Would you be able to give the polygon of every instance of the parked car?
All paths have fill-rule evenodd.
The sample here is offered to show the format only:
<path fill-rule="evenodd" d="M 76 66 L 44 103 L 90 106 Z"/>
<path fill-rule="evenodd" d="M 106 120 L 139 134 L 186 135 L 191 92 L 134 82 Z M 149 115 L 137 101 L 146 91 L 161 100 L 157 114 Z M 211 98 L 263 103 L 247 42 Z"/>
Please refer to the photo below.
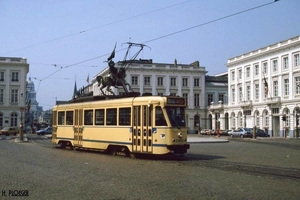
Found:
<path fill-rule="evenodd" d="M 209 131 L 208 129 L 204 129 L 203 130 L 202 129 L 200 133 L 202 134 L 200 135 L 207 135 Z"/>
<path fill-rule="evenodd" d="M 227 130 L 222 130 L 220 133 L 220 135 L 226 136 L 230 135 L 228 134 L 233 130 L 229 130 L 225 129 Z"/>
<path fill-rule="evenodd" d="M 8 136 L 8 135 L 12 134 L 16 135 L 19 131 L 18 128 L 12 127 L 5 127 L 0 131 L 1 135 L 4 135 Z"/>
<path fill-rule="evenodd" d="M 43 135 L 48 134 L 52 134 L 52 127 L 46 127 L 46 128 L 36 131 L 37 135 Z"/>
<path fill-rule="evenodd" d="M 270 137 L 270 135 L 265 132 L 265 131 L 261 129 L 257 129 L 256 132 L 256 137 Z"/>
<path fill-rule="evenodd" d="M 253 135 L 253 131 L 251 129 L 247 128 L 239 128 L 231 132 L 230 136 L 233 138 L 234 137 L 241 137 L 239 138 L 251 137 L 252 139 Z"/>

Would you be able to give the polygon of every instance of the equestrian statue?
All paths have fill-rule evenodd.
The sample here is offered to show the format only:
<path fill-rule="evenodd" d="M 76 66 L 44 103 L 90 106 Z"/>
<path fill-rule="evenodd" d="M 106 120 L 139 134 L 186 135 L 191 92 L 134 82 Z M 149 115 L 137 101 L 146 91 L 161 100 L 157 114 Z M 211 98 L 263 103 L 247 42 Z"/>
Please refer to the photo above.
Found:
<path fill-rule="evenodd" d="M 109 71 L 109 76 L 107 77 L 103 77 L 99 75 L 96 79 L 98 83 L 98 87 L 100 87 L 100 92 L 101 90 L 102 95 L 107 96 L 102 89 L 106 88 L 106 92 L 107 91 L 113 95 L 115 95 L 111 88 L 112 86 L 116 88 L 118 88 L 118 86 L 122 86 L 125 92 L 125 95 L 130 94 L 128 93 L 133 92 L 129 83 L 126 82 L 126 71 L 127 69 L 142 50 L 145 45 L 141 44 L 131 43 L 126 43 L 130 45 L 129 46 L 126 53 L 124 60 L 121 62 L 121 66 L 120 68 L 116 68 L 113 59 L 115 56 L 116 43 L 111 55 L 107 58 L 108 65 Z M 131 59 L 127 60 L 128 53 L 130 49 L 133 46 L 140 46 L 140 49 Z"/>

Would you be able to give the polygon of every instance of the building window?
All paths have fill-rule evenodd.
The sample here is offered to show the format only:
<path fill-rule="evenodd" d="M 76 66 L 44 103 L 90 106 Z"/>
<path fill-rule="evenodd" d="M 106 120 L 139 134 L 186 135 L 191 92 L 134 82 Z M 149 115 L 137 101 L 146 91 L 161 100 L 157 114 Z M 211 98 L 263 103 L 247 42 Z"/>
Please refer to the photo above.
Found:
<path fill-rule="evenodd" d="M 194 87 L 199 87 L 200 86 L 200 82 L 199 78 L 195 78 L 194 81 Z"/>
<path fill-rule="evenodd" d="M 175 79 L 174 77 L 170 79 L 171 81 L 171 86 L 176 86 L 176 77 Z"/>
<path fill-rule="evenodd" d="M 273 60 L 272 62 L 273 66 L 273 72 L 277 72 L 278 70 L 278 61 L 277 60 Z"/>
<path fill-rule="evenodd" d="M 288 57 L 284 57 L 283 60 L 283 69 L 288 69 Z"/>
<path fill-rule="evenodd" d="M 176 93 L 170 93 L 170 96 L 176 96 Z"/>
<path fill-rule="evenodd" d="M 188 93 L 183 93 L 183 98 L 185 99 L 186 105 L 187 107 L 188 105 Z"/>
<path fill-rule="evenodd" d="M 250 67 L 247 67 L 246 70 L 246 77 L 249 78 L 250 76 Z"/>
<path fill-rule="evenodd" d="M 211 105 L 212 102 L 214 102 L 213 95 L 214 94 L 208 94 L 208 105 Z"/>
<path fill-rule="evenodd" d="M 150 86 L 150 77 L 144 77 L 144 85 L 146 86 Z"/>
<path fill-rule="evenodd" d="M 246 87 L 247 91 L 247 100 L 250 100 L 251 99 L 250 94 L 250 86 L 248 86 Z"/>
<path fill-rule="evenodd" d="M 233 87 L 232 91 L 231 102 L 234 103 L 235 101 L 235 89 Z"/>
<path fill-rule="evenodd" d="M 11 81 L 15 81 L 13 82 L 19 81 L 19 73 L 17 72 L 12 72 L 12 77 Z"/>
<path fill-rule="evenodd" d="M 239 87 L 239 102 L 242 102 L 243 98 L 243 96 L 242 87 Z"/>
<path fill-rule="evenodd" d="M 18 103 L 18 90 L 16 89 L 12 89 L 11 92 L 11 103 Z"/>
<path fill-rule="evenodd" d="M 157 85 L 159 86 L 163 86 L 163 77 L 158 77 L 157 80 Z"/>
<path fill-rule="evenodd" d="M 230 80 L 235 81 L 235 72 L 233 70 L 231 73 L 232 79 Z"/>
<path fill-rule="evenodd" d="M 256 115 L 256 126 L 259 127 L 260 127 L 260 121 L 259 112 L 257 112 Z"/>
<path fill-rule="evenodd" d="M 4 89 L 0 89 L 0 103 L 4 103 Z"/>
<path fill-rule="evenodd" d="M 11 115 L 10 124 L 11 127 L 15 127 L 18 126 L 17 121 L 18 118 L 16 113 L 12 113 Z"/>
<path fill-rule="evenodd" d="M 296 90 L 296 94 L 300 94 L 300 77 L 295 77 Z"/>
<path fill-rule="evenodd" d="M 183 78 L 182 81 L 182 86 L 187 87 L 188 85 L 188 78 Z"/>
<path fill-rule="evenodd" d="M 263 73 L 266 74 L 268 73 L 268 66 L 266 61 L 264 64 L 263 62 Z"/>
<path fill-rule="evenodd" d="M 274 97 L 277 97 L 278 95 L 278 81 L 273 81 L 274 95 Z"/>
<path fill-rule="evenodd" d="M 258 100 L 259 98 L 259 84 L 255 84 L 255 99 Z"/>
<path fill-rule="evenodd" d="M 259 75 L 259 65 L 256 64 L 254 67 L 255 71 L 255 75 Z"/>
<path fill-rule="evenodd" d="M 4 81 L 4 72 L 0 72 L 0 81 Z"/>
<path fill-rule="evenodd" d="M 238 75 L 239 80 L 243 79 L 242 78 L 242 70 L 240 69 L 239 68 Z"/>
<path fill-rule="evenodd" d="M 158 96 L 163 96 L 163 93 L 158 93 Z"/>
<path fill-rule="evenodd" d="M 267 126 L 268 128 L 269 124 L 269 116 L 267 114 L 265 117 L 265 126 Z"/>
<path fill-rule="evenodd" d="M 199 107 L 200 95 L 198 94 L 194 94 L 194 105 L 195 107 Z"/>
<path fill-rule="evenodd" d="M 287 96 L 289 95 L 289 79 L 284 79 L 284 95 Z"/>
<path fill-rule="evenodd" d="M 131 84 L 134 85 L 138 85 L 138 77 L 136 76 L 132 76 L 132 79 Z"/>
<path fill-rule="evenodd" d="M 300 63 L 299 52 L 298 54 L 294 54 L 294 67 L 296 67 L 300 65 Z"/>
<path fill-rule="evenodd" d="M 224 103 L 224 94 L 219 94 L 219 101 L 223 101 L 221 102 Z"/>

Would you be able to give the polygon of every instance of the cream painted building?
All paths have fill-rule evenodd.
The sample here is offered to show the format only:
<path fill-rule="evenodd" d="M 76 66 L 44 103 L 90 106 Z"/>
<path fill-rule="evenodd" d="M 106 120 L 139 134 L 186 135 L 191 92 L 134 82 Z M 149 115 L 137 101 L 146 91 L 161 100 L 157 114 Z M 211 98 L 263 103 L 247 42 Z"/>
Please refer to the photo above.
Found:
<path fill-rule="evenodd" d="M 207 107 L 205 99 L 205 77 L 207 72 L 204 67 L 199 66 L 199 61 L 189 64 L 176 64 L 176 60 L 174 64 L 159 63 L 155 63 L 151 60 L 135 60 L 127 70 L 126 73 L 126 81 L 130 84 L 133 91 L 142 93 L 150 93 L 154 95 L 165 95 L 180 96 L 186 98 L 187 108 L 186 119 L 190 132 L 192 133 L 199 129 L 207 127 Z M 85 88 L 85 94 L 92 91 L 94 96 L 98 95 L 102 95 L 96 79 L 97 76 L 107 77 L 109 74 L 109 68 L 107 67 L 93 78 L 92 83 Z M 121 87 L 117 88 L 111 87 L 112 91 L 117 95 L 120 95 L 126 91 Z M 118 68 L 121 66 L 121 62 L 117 62 L 115 66 Z M 110 93 L 104 88 L 105 93 L 108 94 Z"/>
<path fill-rule="evenodd" d="M 29 70 L 29 64 L 27 64 L 27 59 L 23 58 L 13 57 L 0 57 L 0 128 L 7 127 L 19 127 L 20 123 L 25 121 L 25 110 L 26 104 L 25 106 L 26 94 L 26 77 Z"/>
<path fill-rule="evenodd" d="M 219 119 L 212 120 L 219 120 L 221 129 L 227 127 L 234 129 L 240 127 L 246 127 L 251 128 L 255 127 L 266 130 L 272 137 L 297 137 L 297 119 L 300 113 L 300 36 L 297 36 L 235 57 L 229 59 L 227 63 L 228 71 L 228 105 L 223 107 L 216 105 L 210 106 L 210 111 L 212 115 L 219 112 Z M 281 120 L 283 116 L 286 116 L 286 121 Z"/>

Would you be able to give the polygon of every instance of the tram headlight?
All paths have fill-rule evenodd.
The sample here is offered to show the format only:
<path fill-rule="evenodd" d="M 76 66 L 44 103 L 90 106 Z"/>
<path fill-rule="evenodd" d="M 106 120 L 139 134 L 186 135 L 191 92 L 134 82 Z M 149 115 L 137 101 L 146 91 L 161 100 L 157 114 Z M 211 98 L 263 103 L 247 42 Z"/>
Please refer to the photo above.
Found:
<path fill-rule="evenodd" d="M 184 137 L 183 136 L 183 135 L 180 131 L 178 134 L 179 139 L 180 138 Z"/>

